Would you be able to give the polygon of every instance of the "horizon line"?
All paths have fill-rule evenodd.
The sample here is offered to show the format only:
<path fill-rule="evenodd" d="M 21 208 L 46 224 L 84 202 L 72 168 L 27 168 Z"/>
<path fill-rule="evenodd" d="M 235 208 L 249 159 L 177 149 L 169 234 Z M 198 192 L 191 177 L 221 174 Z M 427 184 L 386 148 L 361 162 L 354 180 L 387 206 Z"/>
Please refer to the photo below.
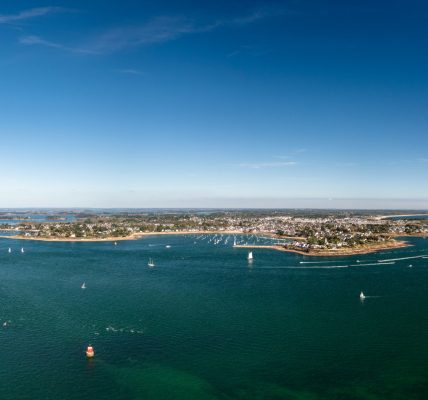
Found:
<path fill-rule="evenodd" d="M 428 208 L 381 208 L 363 207 L 359 208 L 339 207 L 244 207 L 183 207 L 112 207 L 78 206 L 74 207 L 66 206 L 31 206 L 25 207 L 21 206 L 19 207 L 0 207 L 0 211 L 19 210 L 314 210 L 337 211 L 416 211 L 421 212 L 421 215 L 428 214 Z"/>

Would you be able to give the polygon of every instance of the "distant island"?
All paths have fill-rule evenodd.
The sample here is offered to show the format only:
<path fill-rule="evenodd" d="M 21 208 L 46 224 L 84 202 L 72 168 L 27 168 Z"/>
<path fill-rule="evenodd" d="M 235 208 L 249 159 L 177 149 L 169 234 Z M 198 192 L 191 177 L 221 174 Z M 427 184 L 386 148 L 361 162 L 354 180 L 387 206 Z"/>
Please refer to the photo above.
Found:
<path fill-rule="evenodd" d="M 267 248 L 313 256 L 334 256 L 366 253 L 408 246 L 407 242 L 395 238 L 409 236 L 428 236 L 428 220 L 424 219 L 428 214 L 420 214 L 422 219 L 388 219 L 384 214 L 352 211 L 278 210 L 228 210 L 206 211 L 196 210 L 192 211 L 167 211 L 100 213 L 80 212 L 72 215 L 72 221 L 67 222 L 61 217 L 46 215 L 43 222 L 28 221 L 24 216 L 20 215 L 20 220 L 15 226 L 5 221 L 0 227 L 9 233 L 1 237 L 12 239 L 83 242 L 88 241 L 108 241 L 131 240 L 150 235 L 203 234 L 248 234 L 267 235 L 273 238 L 287 239 L 286 243 L 282 242 L 271 246 L 242 245 L 235 247 Z M 394 214 L 390 216 L 410 214 Z"/>

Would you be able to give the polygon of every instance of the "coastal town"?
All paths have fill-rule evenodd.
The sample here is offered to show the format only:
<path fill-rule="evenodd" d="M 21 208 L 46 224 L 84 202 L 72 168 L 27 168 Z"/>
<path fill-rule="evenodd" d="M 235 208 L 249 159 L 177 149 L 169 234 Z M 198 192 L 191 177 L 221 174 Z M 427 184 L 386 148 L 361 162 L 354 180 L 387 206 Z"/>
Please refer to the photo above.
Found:
<path fill-rule="evenodd" d="M 273 247 L 278 250 L 300 252 L 304 254 L 323 255 L 346 254 L 376 251 L 382 249 L 407 246 L 406 242 L 395 238 L 410 236 L 428 236 L 428 219 L 399 219 L 384 218 L 375 214 L 363 213 L 331 212 L 327 213 L 254 210 L 242 211 L 231 211 L 223 210 L 208 212 L 173 212 L 95 213 L 77 213 L 67 217 L 47 215 L 44 221 L 36 220 L 22 216 L 12 224 L 5 219 L 0 226 L 0 230 L 7 231 L 9 237 L 24 239 L 60 241 L 99 241 L 135 239 L 144 235 L 161 234 L 207 234 L 211 233 L 268 235 L 273 238 L 285 239 Z"/>

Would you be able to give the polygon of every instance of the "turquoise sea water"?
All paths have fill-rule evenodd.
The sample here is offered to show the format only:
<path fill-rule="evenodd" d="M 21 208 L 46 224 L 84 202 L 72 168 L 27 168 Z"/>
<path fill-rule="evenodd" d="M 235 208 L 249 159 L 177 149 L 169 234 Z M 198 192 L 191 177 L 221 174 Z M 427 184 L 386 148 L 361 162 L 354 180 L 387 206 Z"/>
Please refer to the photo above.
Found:
<path fill-rule="evenodd" d="M 328 259 L 318 259 L 266 250 L 255 250 L 252 264 L 247 263 L 247 250 L 231 248 L 232 240 L 215 245 L 206 238 L 185 236 L 159 236 L 117 243 L 54 243 L 0 239 L 0 399 L 326 399 L 427 399 L 428 393 L 428 259 L 420 258 L 401 259 L 390 265 L 378 265 L 378 260 L 428 255 L 428 239 L 412 238 L 413 247 L 369 255 Z M 87 361 L 84 351 L 88 343 L 94 346 L 95 358 Z M 156 267 L 151 269 L 146 266 L 149 258 L 155 259 Z M 367 297 L 362 303 L 358 296 L 362 289 Z M 87 290 L 80 289 L 85 281 Z"/>

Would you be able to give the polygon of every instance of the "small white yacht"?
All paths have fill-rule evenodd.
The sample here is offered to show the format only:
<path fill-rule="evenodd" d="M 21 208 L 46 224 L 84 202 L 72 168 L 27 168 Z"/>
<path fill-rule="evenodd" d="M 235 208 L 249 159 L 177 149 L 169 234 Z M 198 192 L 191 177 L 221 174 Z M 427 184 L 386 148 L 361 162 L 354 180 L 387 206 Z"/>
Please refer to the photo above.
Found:
<path fill-rule="evenodd" d="M 248 258 L 249 262 L 251 260 L 253 260 L 253 254 L 251 250 L 248 254 L 247 260 Z"/>
<path fill-rule="evenodd" d="M 360 296 L 359 296 L 361 300 L 364 300 L 366 297 L 362 291 L 360 292 Z"/>
<path fill-rule="evenodd" d="M 22 246 L 21 251 L 21 253 L 24 253 L 24 248 Z"/>
<path fill-rule="evenodd" d="M 86 289 L 86 285 L 84 281 L 81 286 L 81 289 Z"/>
<path fill-rule="evenodd" d="M 9 254 L 10 252 L 11 254 L 12 250 L 9 246 L 8 251 Z"/>
<path fill-rule="evenodd" d="M 153 259 L 151 258 L 150 257 L 148 264 L 149 267 L 155 267 L 155 264 Z"/>

